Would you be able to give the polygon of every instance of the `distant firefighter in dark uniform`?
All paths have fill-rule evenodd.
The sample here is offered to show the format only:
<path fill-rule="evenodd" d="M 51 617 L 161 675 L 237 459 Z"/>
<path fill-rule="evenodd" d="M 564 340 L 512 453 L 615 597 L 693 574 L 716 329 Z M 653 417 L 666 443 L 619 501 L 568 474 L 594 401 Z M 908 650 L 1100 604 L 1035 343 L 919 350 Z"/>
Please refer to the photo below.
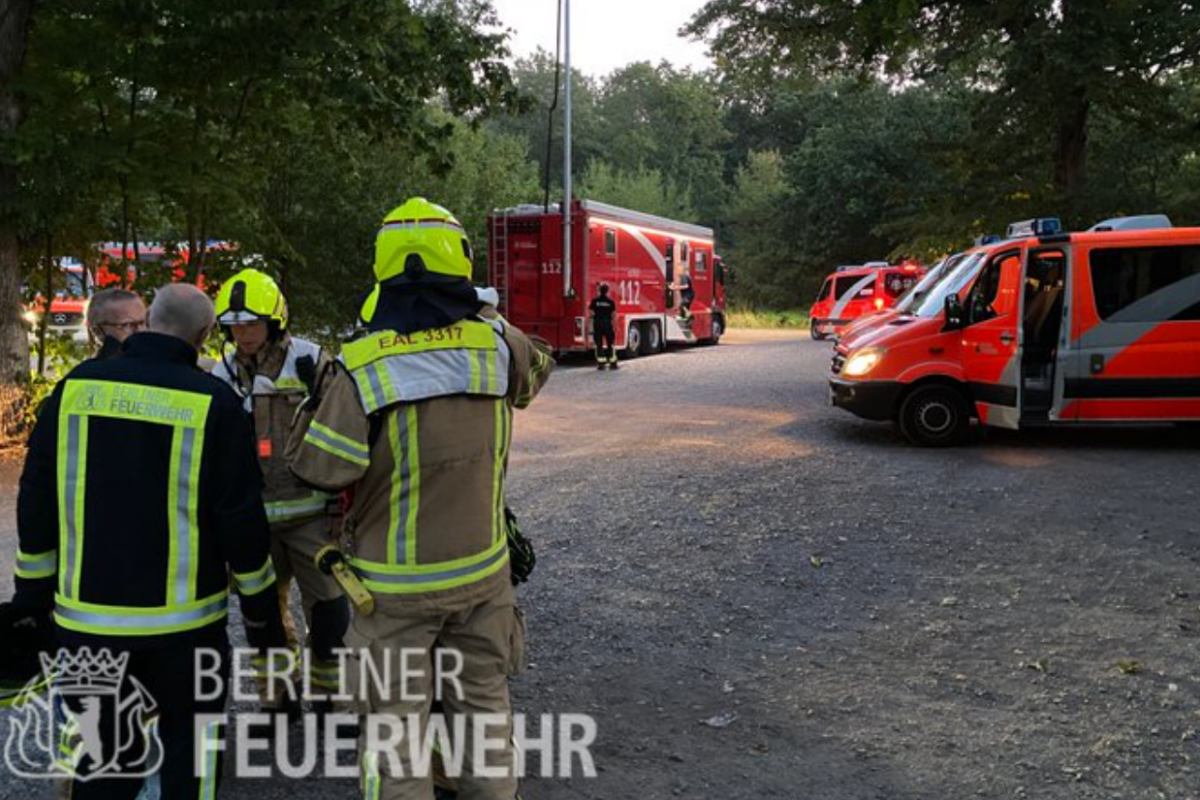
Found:
<path fill-rule="evenodd" d="M 609 297 L 609 286 L 602 282 L 598 289 L 599 294 L 588 305 L 592 316 L 593 334 L 596 351 L 597 369 L 603 370 L 607 366 L 615 370 L 618 366 L 614 347 L 615 343 L 614 320 L 617 308 L 616 302 Z"/>

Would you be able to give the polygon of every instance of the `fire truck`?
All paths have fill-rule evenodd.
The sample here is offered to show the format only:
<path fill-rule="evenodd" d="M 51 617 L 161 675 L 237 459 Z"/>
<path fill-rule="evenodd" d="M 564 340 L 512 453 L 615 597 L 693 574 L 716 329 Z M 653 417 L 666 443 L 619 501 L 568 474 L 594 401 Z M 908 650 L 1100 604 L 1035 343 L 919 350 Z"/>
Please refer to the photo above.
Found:
<path fill-rule="evenodd" d="M 663 351 L 668 342 L 716 344 L 725 330 L 725 266 L 715 252 L 712 229 L 586 200 L 571 202 L 570 267 L 564 263 L 564 225 L 560 206 L 525 205 L 493 212 L 488 219 L 489 280 L 500 294 L 500 312 L 518 328 L 546 339 L 558 353 L 583 352 L 591 348 L 588 305 L 605 283 L 617 304 L 616 346 L 626 358 Z"/>

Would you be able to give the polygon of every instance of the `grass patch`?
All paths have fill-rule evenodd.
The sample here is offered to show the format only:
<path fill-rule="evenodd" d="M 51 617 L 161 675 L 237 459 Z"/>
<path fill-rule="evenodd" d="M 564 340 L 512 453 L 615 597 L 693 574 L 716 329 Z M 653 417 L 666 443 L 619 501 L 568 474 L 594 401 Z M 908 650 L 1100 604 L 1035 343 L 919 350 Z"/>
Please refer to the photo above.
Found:
<path fill-rule="evenodd" d="M 759 329 L 800 329 L 807 330 L 809 326 L 809 318 L 806 312 L 798 310 L 775 311 L 748 309 L 731 309 L 726 312 L 728 328 Z"/>

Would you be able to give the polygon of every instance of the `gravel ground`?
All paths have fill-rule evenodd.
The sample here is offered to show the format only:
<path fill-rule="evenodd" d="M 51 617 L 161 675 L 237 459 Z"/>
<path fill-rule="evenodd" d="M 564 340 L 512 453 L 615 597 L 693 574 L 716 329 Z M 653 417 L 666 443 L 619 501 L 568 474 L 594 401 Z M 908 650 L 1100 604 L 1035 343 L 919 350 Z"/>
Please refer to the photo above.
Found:
<path fill-rule="evenodd" d="M 734 333 L 718 348 L 688 349 L 624 364 L 616 375 L 565 364 L 531 410 L 519 415 L 510 478 L 510 502 L 538 547 L 538 570 L 522 593 L 531 628 L 530 670 L 514 683 L 517 706 L 532 716 L 555 712 L 592 713 L 599 724 L 596 779 L 530 779 L 522 791 L 527 800 L 698 798 L 881 798 L 1200 798 L 1200 681 L 1194 660 L 1200 631 L 1199 443 L 1171 429 L 994 431 L 971 446 L 949 452 L 912 449 L 888 426 L 863 422 L 828 406 L 824 381 L 830 349 L 792 333 Z M 352 782 L 232 782 L 223 796 L 241 798 L 354 797 Z M 11 497 L 0 495 L 0 569 L 12 558 Z M 0 796 L 37 800 L 39 789 L 0 775 Z"/>

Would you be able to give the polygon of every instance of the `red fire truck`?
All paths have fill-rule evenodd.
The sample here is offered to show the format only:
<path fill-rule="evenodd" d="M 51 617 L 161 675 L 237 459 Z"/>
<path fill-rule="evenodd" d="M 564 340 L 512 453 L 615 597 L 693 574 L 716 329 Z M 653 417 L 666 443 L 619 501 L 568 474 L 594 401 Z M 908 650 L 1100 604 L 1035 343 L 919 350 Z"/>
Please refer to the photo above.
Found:
<path fill-rule="evenodd" d="M 725 329 L 725 266 L 715 253 L 712 229 L 590 201 L 575 201 L 572 205 L 571 266 L 564 267 L 563 220 L 559 206 L 526 205 L 494 212 L 488 220 L 490 282 L 500 293 L 500 311 L 518 328 L 546 339 L 557 352 L 583 352 L 592 348 L 587 306 L 604 283 L 617 303 L 616 346 L 627 357 L 660 352 L 668 342 L 717 343 Z"/>

